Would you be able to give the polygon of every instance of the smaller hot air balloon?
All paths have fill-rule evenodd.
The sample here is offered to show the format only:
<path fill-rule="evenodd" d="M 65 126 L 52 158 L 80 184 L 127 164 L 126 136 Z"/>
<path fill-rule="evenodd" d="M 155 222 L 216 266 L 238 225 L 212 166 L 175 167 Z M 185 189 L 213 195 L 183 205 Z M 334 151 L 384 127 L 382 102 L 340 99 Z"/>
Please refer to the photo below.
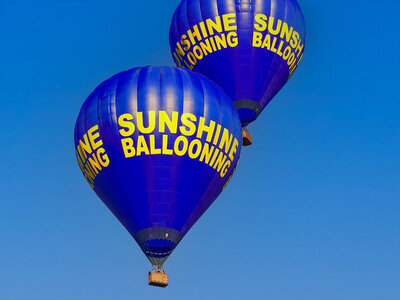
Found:
<path fill-rule="evenodd" d="M 243 128 L 256 119 L 266 106 L 285 84 L 295 71 L 304 53 L 306 33 L 305 21 L 299 6 L 296 0 L 182 0 L 174 14 L 170 29 L 170 42 L 172 55 L 177 66 L 203 74 L 221 86 L 230 97 L 238 110 Z M 247 131 L 243 129 L 244 145 L 251 144 L 251 138 Z"/>
<path fill-rule="evenodd" d="M 166 287 L 169 279 L 161 267 L 190 229 L 220 194 L 233 174 L 239 159 L 241 147 L 241 126 L 238 114 L 233 104 L 222 89 L 202 75 L 185 70 L 172 67 L 146 67 L 133 69 L 118 74 L 99 85 L 83 104 L 75 128 L 75 143 L 77 160 L 84 176 L 96 193 L 133 237 L 149 260 L 155 266 L 149 277 L 149 284 Z"/>

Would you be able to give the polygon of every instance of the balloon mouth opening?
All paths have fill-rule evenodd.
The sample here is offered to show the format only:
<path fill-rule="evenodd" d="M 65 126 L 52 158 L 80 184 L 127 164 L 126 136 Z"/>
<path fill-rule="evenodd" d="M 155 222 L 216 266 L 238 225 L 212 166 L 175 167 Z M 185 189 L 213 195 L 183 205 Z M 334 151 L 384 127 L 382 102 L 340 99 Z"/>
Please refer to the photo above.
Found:
<path fill-rule="evenodd" d="M 154 240 L 149 240 L 145 242 L 141 246 L 142 250 L 151 263 L 153 265 L 158 266 L 162 266 L 177 246 L 174 242 L 170 240 L 160 239 L 152 239 Z"/>
<path fill-rule="evenodd" d="M 257 113 L 250 109 L 244 108 L 242 108 L 238 110 L 239 116 L 243 127 L 245 127 L 249 124 L 257 119 L 258 115 Z"/>
<path fill-rule="evenodd" d="M 151 228 L 144 229 L 140 231 L 135 234 L 135 239 L 138 243 L 144 253 L 152 264 L 161 266 L 167 259 L 174 250 L 179 243 L 183 236 L 180 232 L 174 229 L 166 227 L 149 227 Z"/>
<path fill-rule="evenodd" d="M 237 100 L 233 102 L 237 110 L 243 127 L 247 126 L 250 123 L 256 120 L 262 110 L 262 106 L 257 102 L 252 100 L 246 99 L 240 99 L 242 100 Z"/>
<path fill-rule="evenodd" d="M 176 244 L 169 240 L 156 239 L 152 240 L 149 240 L 143 243 L 143 252 L 147 255 L 145 256 L 156 258 L 162 258 L 167 257 L 172 253 L 176 246 Z"/>

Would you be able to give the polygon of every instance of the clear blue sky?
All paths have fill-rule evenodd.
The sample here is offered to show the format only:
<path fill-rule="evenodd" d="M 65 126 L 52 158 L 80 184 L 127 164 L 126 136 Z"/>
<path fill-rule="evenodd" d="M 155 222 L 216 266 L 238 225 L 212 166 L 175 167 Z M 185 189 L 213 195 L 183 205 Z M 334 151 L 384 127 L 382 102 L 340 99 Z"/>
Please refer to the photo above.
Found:
<path fill-rule="evenodd" d="M 223 300 L 264 299 L 281 300 L 399 300 L 400 293 L 400 2 L 395 0 L 366 1 L 300 0 L 308 26 L 307 48 L 303 61 L 289 83 L 250 128 L 256 144 L 243 150 L 239 167 L 229 186 L 182 242 L 166 264 L 171 284 L 166 290 L 146 286 L 149 263 L 131 237 L 99 200 L 81 175 L 74 156 L 73 129 L 81 105 L 90 92 L 102 81 L 117 72 L 137 66 L 173 64 L 169 51 L 168 35 L 170 20 L 179 0 L 108 0 L 88 1 L 0 0 L 0 239 L 0 300 L 141 300 Z"/>

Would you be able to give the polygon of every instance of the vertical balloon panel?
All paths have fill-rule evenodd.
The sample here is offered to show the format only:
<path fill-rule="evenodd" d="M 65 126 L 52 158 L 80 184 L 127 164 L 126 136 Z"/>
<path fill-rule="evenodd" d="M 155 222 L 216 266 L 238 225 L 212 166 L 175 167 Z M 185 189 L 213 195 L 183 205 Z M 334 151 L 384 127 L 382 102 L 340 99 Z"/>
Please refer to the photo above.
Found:
<path fill-rule="evenodd" d="M 241 147 L 241 123 L 235 107 L 222 89 L 201 75 L 186 70 L 169 67 L 147 67 L 133 69 L 116 75 L 103 83 L 88 97 L 81 110 L 75 127 L 75 142 L 77 159 L 84 176 L 97 194 L 135 239 L 153 265 L 162 265 L 188 231 L 220 194 L 234 172 L 239 159 Z"/>

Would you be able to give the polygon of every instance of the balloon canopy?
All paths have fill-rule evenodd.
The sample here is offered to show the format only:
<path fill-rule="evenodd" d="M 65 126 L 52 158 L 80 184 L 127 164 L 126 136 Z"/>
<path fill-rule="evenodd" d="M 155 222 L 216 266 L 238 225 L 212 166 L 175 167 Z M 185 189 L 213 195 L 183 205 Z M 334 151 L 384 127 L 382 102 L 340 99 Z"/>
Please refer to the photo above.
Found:
<path fill-rule="evenodd" d="M 147 67 L 133 69 L 118 74 L 99 85 L 83 104 L 75 128 L 75 143 L 77 160 L 85 178 L 96 193 L 134 238 L 153 265 L 162 265 L 188 231 L 215 200 L 221 192 L 233 174 L 239 159 L 242 135 L 239 117 L 235 107 L 221 88 L 203 76 L 186 70 L 170 67 Z"/>
<path fill-rule="evenodd" d="M 182 0 L 173 17 L 170 30 L 170 39 L 171 51 L 176 64 L 180 67 L 189 69 L 203 74 L 220 85 L 232 99 L 239 113 L 243 127 L 255 120 L 265 107 L 285 84 L 296 69 L 302 57 L 304 50 L 306 34 L 305 22 L 299 6 L 296 0 Z"/>

